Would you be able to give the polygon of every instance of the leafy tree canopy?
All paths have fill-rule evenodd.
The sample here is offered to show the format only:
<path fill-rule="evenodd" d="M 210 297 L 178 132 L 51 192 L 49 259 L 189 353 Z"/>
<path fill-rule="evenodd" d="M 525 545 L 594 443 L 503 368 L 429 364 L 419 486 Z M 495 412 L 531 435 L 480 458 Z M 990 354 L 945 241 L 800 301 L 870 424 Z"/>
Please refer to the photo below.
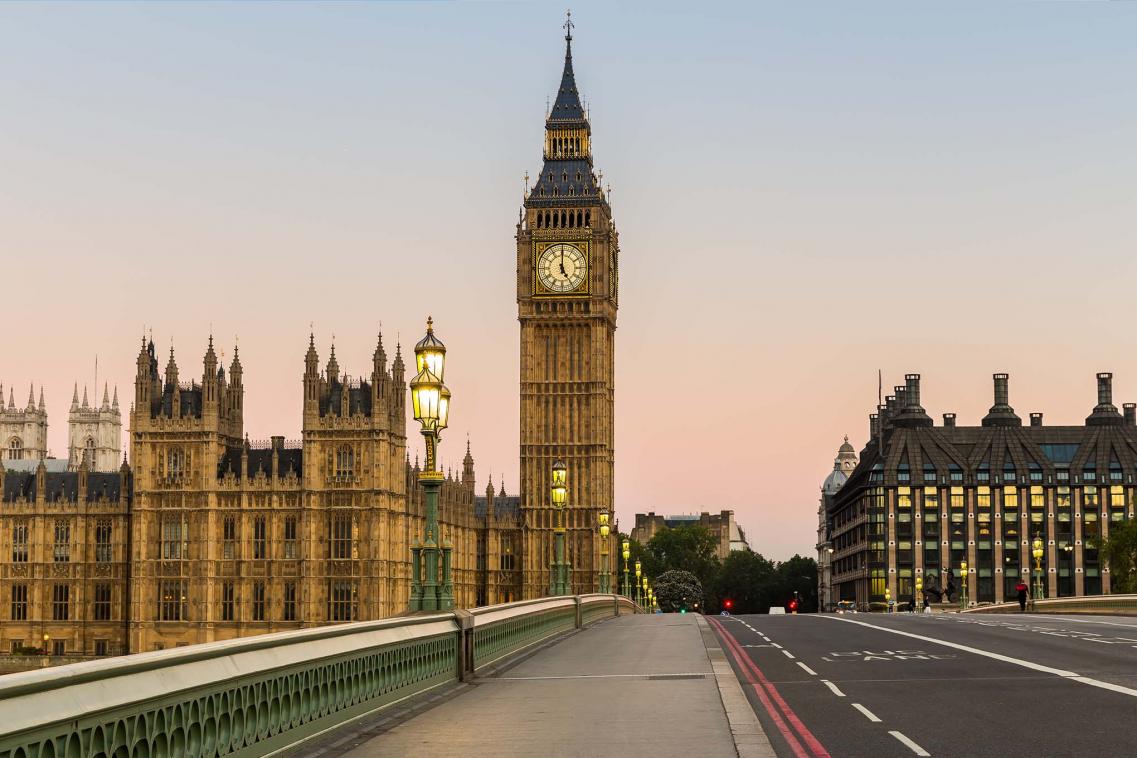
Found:
<path fill-rule="evenodd" d="M 1137 592 L 1137 521 L 1131 520 L 1111 523 L 1108 538 L 1102 541 L 1100 548 L 1100 554 L 1109 565 L 1112 591 L 1118 593 L 1130 593 Z"/>
<path fill-rule="evenodd" d="M 677 612 L 681 610 L 696 611 L 702 609 L 703 603 L 703 588 L 697 577 L 689 571 L 678 570 L 666 571 L 657 577 L 652 585 L 661 610 L 665 612 Z"/>

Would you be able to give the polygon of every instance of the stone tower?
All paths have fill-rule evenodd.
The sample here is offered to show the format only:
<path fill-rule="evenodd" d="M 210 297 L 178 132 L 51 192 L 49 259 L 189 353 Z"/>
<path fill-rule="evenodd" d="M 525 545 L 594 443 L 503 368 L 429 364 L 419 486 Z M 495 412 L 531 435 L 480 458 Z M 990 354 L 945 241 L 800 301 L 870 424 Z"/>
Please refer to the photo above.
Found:
<path fill-rule="evenodd" d="M 551 565 L 554 520 L 550 502 L 551 467 L 558 458 L 568 466 L 567 556 L 573 567 L 573 592 L 595 592 L 599 557 L 597 512 L 613 509 L 614 415 L 614 344 L 618 299 L 618 238 L 607 195 L 593 166 L 590 123 L 579 96 L 573 70 L 571 20 L 566 22 L 566 50 L 562 77 L 554 103 L 546 118 L 542 171 L 527 191 L 517 229 L 517 297 L 520 326 L 520 491 L 523 526 L 524 598 L 546 595 Z"/>
<path fill-rule="evenodd" d="M 0 452 L 0 457 L 6 460 L 41 460 L 47 457 L 47 415 L 41 387 L 37 406 L 33 388 L 29 386 L 29 394 L 26 407 L 18 408 L 15 403 L 14 391 L 10 388 L 6 407 L 3 400 L 3 386 L 0 384 L 0 445 L 4 446 Z"/>
<path fill-rule="evenodd" d="M 100 472 L 117 472 L 121 463 L 121 440 L 122 420 L 116 386 L 112 402 L 105 384 L 101 406 L 89 405 L 86 387 L 80 404 L 77 385 L 74 390 L 68 421 L 68 468 L 77 472 L 86 454 L 89 470 Z"/>

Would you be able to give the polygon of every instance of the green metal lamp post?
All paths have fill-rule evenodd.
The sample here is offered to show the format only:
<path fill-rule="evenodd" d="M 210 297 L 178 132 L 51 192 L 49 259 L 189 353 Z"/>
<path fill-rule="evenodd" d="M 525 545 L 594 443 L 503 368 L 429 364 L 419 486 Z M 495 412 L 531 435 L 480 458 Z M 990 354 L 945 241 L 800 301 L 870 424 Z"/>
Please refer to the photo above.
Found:
<path fill-rule="evenodd" d="M 644 607 L 646 611 L 649 605 L 648 598 L 648 579 L 646 576 L 642 576 L 642 582 L 641 603 Z"/>
<path fill-rule="evenodd" d="M 550 594 L 554 596 L 570 595 L 568 577 L 568 565 L 565 558 L 565 516 L 564 512 L 567 495 L 567 470 L 564 462 L 556 461 L 552 469 L 551 501 L 554 509 L 556 524 L 554 529 L 555 551 L 554 562 L 551 568 L 551 581 Z"/>
<path fill-rule="evenodd" d="M 635 592 L 634 599 L 637 604 L 642 604 L 640 584 L 642 573 L 641 561 L 637 559 L 634 566 L 635 570 Z"/>
<path fill-rule="evenodd" d="M 623 571 L 623 585 L 624 595 L 630 600 L 632 597 L 629 579 L 629 567 L 628 563 L 630 556 L 630 542 L 626 538 L 622 543 Z"/>
<path fill-rule="evenodd" d="M 960 604 L 961 610 L 966 610 L 968 606 L 967 583 L 968 569 L 968 565 L 966 561 L 963 561 L 960 568 L 961 572 L 961 587 Z"/>
<path fill-rule="evenodd" d="M 433 333 L 433 320 L 428 317 L 426 335 L 415 347 L 417 373 L 410 383 L 414 417 L 421 425 L 426 448 L 425 466 L 418 476 L 424 491 L 426 518 L 424 539 L 412 546 L 412 583 L 409 607 L 411 611 L 449 610 L 454 607 L 452 576 L 451 544 L 441 541 L 438 517 L 438 498 L 444 476 L 437 468 L 437 449 L 441 432 L 447 425 L 451 394 L 443 383 L 446 347 Z"/>
<path fill-rule="evenodd" d="M 598 513 L 599 531 L 601 537 L 600 554 L 599 592 L 603 594 L 608 594 L 611 592 L 609 567 L 609 536 L 610 532 L 609 521 L 609 515 L 606 511 Z"/>
<path fill-rule="evenodd" d="M 1036 534 L 1032 542 L 1032 555 L 1035 561 L 1033 599 L 1035 601 L 1043 598 L 1043 590 L 1041 578 L 1042 571 L 1041 562 L 1044 555 L 1044 551 L 1042 539 Z M 1032 601 L 1032 610 L 1035 610 L 1036 606 Z"/>

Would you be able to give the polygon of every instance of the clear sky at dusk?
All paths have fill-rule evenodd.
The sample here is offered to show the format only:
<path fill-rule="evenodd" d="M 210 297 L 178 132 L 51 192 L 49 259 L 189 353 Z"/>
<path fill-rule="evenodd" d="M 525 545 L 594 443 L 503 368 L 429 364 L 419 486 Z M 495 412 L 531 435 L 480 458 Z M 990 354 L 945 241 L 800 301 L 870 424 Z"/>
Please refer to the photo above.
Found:
<path fill-rule="evenodd" d="M 576 79 L 590 107 L 598 167 L 610 183 L 622 254 L 617 360 L 616 503 L 625 531 L 634 513 L 734 509 L 756 549 L 776 559 L 813 551 L 818 490 L 844 434 L 863 446 L 882 368 L 887 389 L 907 371 L 922 372 L 924 406 L 973 424 L 991 403 L 990 374 L 1007 370 L 1017 412 L 1044 411 L 1047 423 L 1080 423 L 1096 403 L 1094 372 L 1114 371 L 1116 401 L 1137 400 L 1134 282 L 1137 271 L 1137 4 L 1071 3 L 573 4 Z M 23 405 L 30 381 L 45 387 L 54 454 L 66 453 L 66 417 L 73 381 L 110 381 L 129 405 L 139 335 L 150 327 L 163 358 L 173 338 L 182 378 L 199 373 L 209 327 L 228 352 L 239 333 L 250 437 L 299 436 L 303 358 L 312 321 L 323 363 L 333 334 L 342 371 L 367 372 L 380 321 L 388 346 L 415 343 L 430 312 L 450 351 L 446 377 L 455 399 L 442 460 L 458 463 L 469 431 L 482 489 L 488 474 L 518 491 L 518 371 L 514 231 L 525 172 L 539 171 L 545 101 L 558 84 L 563 58 L 563 5 L 508 3 L 5 4 L 0 4 L 0 296 L 5 320 L 0 378 Z"/>

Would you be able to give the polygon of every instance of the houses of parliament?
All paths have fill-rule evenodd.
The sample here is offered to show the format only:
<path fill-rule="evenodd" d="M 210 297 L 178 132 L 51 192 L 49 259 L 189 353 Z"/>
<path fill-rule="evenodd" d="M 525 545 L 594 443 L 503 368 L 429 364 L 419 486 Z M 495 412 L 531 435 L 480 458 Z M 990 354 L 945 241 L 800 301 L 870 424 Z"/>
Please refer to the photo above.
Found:
<path fill-rule="evenodd" d="M 411 546 L 423 536 L 425 512 L 418 467 L 407 454 L 407 378 L 401 347 L 389 361 L 381 336 L 372 353 L 369 375 L 352 378 L 341 373 L 333 344 L 323 364 L 312 336 L 303 355 L 301 439 L 250 440 L 244 426 L 243 368 L 238 352 L 223 366 L 210 338 L 191 369 L 144 338 L 137 353 L 127 452 L 120 461 L 102 431 L 80 439 L 63 467 L 46 455 L 47 418 L 42 399 L 13 418 L 0 478 L 0 654 L 42 647 L 56 655 L 117 655 L 332 623 L 375 619 L 407 612 L 411 583 Z M 438 508 L 442 537 L 453 545 L 454 598 L 458 608 L 493 604 L 547 595 L 555 525 L 549 492 L 552 463 L 562 459 L 570 471 L 566 526 L 574 592 L 596 592 L 605 554 L 616 570 L 616 537 L 601 551 L 597 515 L 613 509 L 614 332 L 616 323 L 618 240 L 607 197 L 593 166 L 590 127 L 573 74 L 571 24 L 566 24 L 564 68 L 555 103 L 546 116 L 542 172 L 530 187 L 516 228 L 517 299 L 520 328 L 520 496 L 488 483 L 479 497 L 469 441 L 461 471 L 446 474 Z"/>

